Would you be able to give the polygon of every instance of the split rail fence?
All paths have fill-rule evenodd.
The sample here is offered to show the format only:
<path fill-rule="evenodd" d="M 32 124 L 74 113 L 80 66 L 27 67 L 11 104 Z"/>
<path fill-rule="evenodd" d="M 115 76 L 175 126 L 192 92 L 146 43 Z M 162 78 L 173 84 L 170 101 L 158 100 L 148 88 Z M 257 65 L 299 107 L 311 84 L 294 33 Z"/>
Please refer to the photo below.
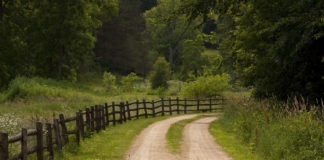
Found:
<path fill-rule="evenodd" d="M 53 159 L 55 151 L 61 151 L 66 144 L 73 139 L 78 145 L 81 139 L 88 137 L 93 133 L 98 132 L 111 125 L 121 124 L 129 120 L 135 119 L 152 117 L 176 114 L 184 114 L 196 112 L 211 112 L 217 110 L 221 110 L 223 107 L 224 100 L 221 96 L 216 98 L 200 99 L 170 99 L 172 98 L 149 101 L 143 100 L 142 101 L 114 103 L 101 105 L 92 106 L 83 110 L 77 111 L 73 117 L 65 117 L 62 113 L 58 117 L 53 119 L 53 123 L 44 123 L 36 122 L 36 129 L 30 129 L 22 128 L 21 133 L 10 136 L 6 133 L 0 132 L 0 160 L 15 160 L 19 159 L 24 160 L 28 159 L 28 156 L 32 154 L 33 159 L 41 160 L 46 159 Z"/>

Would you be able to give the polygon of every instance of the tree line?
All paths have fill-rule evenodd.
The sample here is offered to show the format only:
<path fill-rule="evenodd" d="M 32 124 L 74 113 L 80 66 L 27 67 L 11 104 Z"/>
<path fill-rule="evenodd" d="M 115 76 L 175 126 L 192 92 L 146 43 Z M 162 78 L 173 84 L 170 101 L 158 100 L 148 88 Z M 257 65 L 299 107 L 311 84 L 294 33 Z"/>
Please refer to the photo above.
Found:
<path fill-rule="evenodd" d="M 147 76 L 153 67 L 156 60 L 160 61 L 162 56 L 169 64 L 167 76 L 184 81 L 193 81 L 202 77 L 219 75 L 230 76 L 233 84 L 241 85 L 253 88 L 255 96 L 261 98 L 274 96 L 283 99 L 294 96 L 302 96 L 312 99 L 323 98 L 323 59 L 324 25 L 323 14 L 324 2 L 313 0 L 288 0 L 284 1 L 276 0 L 232 0 L 226 1 L 204 0 L 121 0 L 95 1 L 78 0 L 44 1 L 0 0 L 0 75 L 0 86 L 6 86 L 16 75 L 31 76 L 37 76 L 76 81 L 82 73 L 108 70 L 117 73 L 125 75 L 134 72 L 142 76 Z M 212 49 L 218 51 L 211 54 L 205 54 L 206 49 Z"/>
<path fill-rule="evenodd" d="M 310 0 L 288 0 L 284 1 L 276 0 L 233 0 L 225 1 L 203 0 L 181 0 L 181 5 L 176 13 L 184 13 L 189 21 L 192 22 L 199 18 L 203 21 L 212 21 L 213 25 L 210 34 L 212 37 L 210 42 L 216 45 L 218 49 L 224 57 L 223 64 L 229 64 L 233 78 L 237 78 L 241 85 L 254 87 L 254 96 L 261 98 L 274 97 L 285 99 L 295 96 L 302 96 L 314 102 L 323 98 L 324 94 L 323 88 L 324 84 L 323 76 L 324 66 L 323 48 L 324 40 L 324 13 L 322 8 L 324 7 L 324 1 Z"/>

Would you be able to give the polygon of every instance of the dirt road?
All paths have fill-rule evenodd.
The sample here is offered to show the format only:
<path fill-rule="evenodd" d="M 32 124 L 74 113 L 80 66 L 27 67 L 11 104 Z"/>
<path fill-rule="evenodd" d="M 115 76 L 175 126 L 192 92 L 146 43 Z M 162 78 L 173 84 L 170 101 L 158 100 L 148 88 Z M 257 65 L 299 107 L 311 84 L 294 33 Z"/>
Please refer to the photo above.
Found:
<path fill-rule="evenodd" d="M 184 142 L 182 148 L 182 159 L 187 160 L 228 160 L 232 159 L 221 149 L 221 147 L 214 142 L 214 139 L 208 130 L 209 124 L 213 121 L 217 119 L 216 117 L 207 117 L 195 121 L 187 125 L 186 126 L 184 132 Z"/>
<path fill-rule="evenodd" d="M 188 119 L 195 117 L 197 115 L 185 115 L 171 118 L 157 122 L 151 125 L 142 131 L 140 135 L 136 138 L 126 156 L 125 160 L 216 160 L 231 159 L 221 149 L 218 145 L 214 143 L 213 137 L 209 134 L 208 129 L 209 123 L 217 119 L 213 117 L 204 118 L 200 119 L 189 124 L 185 127 L 184 136 L 185 143 L 184 141 L 182 148 L 182 154 L 174 154 L 170 153 L 166 146 L 166 141 L 165 136 L 169 128 L 172 124 L 177 122 L 181 120 Z"/>

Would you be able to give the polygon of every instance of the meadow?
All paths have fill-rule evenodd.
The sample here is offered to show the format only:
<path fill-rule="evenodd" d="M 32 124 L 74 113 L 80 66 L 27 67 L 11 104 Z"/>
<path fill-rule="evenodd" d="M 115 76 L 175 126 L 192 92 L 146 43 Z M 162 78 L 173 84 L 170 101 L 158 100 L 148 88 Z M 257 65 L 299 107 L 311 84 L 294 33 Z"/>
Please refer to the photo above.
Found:
<path fill-rule="evenodd" d="M 235 159 L 311 159 L 323 159 L 324 155 L 323 151 L 324 143 L 323 105 L 310 105 L 301 99 L 296 98 L 286 102 L 282 102 L 275 100 L 256 100 L 250 97 L 250 92 L 235 92 L 231 91 L 223 93 L 227 100 L 223 113 L 216 115 L 220 117 L 218 121 L 213 122 L 210 127 L 210 131 L 220 145 Z M 137 99 L 157 99 L 161 97 L 178 96 L 182 96 L 180 90 L 183 83 L 178 81 L 169 81 L 169 89 L 165 90 L 158 89 L 154 90 L 150 89 L 149 85 L 143 80 L 134 85 L 134 90 L 125 92 L 119 84 L 114 93 L 107 90 L 107 86 L 102 85 L 102 79 L 98 78 L 80 83 L 76 83 L 65 81 L 58 82 L 50 79 L 18 77 L 11 82 L 7 90 L 0 93 L 0 131 L 4 131 L 10 134 L 17 133 L 21 127 L 33 128 L 36 121 L 49 122 L 60 113 L 71 115 L 77 110 L 97 104 L 126 101 L 133 101 Z M 135 120 L 114 127 L 110 127 L 106 130 L 94 135 L 89 139 L 82 141 L 79 147 L 72 141 L 69 145 L 65 147 L 62 153 L 58 153 L 56 159 L 108 159 L 122 159 L 133 138 L 143 129 L 150 124 L 168 117 L 161 117 Z M 195 119 L 191 119 L 175 123 L 169 130 L 167 136 L 169 148 L 175 153 L 181 152 L 179 148 L 182 138 L 181 133 L 185 125 Z M 101 152 L 103 148 L 106 152 Z"/>

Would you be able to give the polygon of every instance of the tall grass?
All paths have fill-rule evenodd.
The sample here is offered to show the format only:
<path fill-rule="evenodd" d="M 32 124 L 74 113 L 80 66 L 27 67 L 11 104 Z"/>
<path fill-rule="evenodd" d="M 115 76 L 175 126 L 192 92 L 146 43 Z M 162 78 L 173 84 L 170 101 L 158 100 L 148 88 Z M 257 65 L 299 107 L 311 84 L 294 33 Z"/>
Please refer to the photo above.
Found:
<path fill-rule="evenodd" d="M 137 99 L 141 100 L 145 98 L 147 100 L 157 99 L 158 96 L 154 95 L 147 95 L 146 92 L 136 93 L 120 93 L 116 95 L 109 94 L 103 84 L 98 82 L 94 83 L 92 82 L 74 83 L 66 81 L 57 81 L 50 79 L 45 79 L 36 77 L 32 78 L 18 77 L 12 81 L 6 90 L 0 93 L 0 131 L 15 132 L 17 128 L 24 127 L 34 127 L 34 121 L 51 122 L 54 116 L 63 113 L 67 116 L 72 116 L 77 111 L 93 105 L 115 102 L 133 101 Z M 8 117 L 8 115 L 19 118 L 19 122 L 18 125 L 9 123 L 3 123 Z"/>
<path fill-rule="evenodd" d="M 324 119 L 322 110 L 323 106 L 308 106 L 304 101 L 300 102 L 295 99 L 289 103 L 282 103 L 275 101 L 261 101 L 261 102 L 249 99 L 236 98 L 228 101 L 228 104 L 225 108 L 223 117 L 219 121 L 220 127 L 224 130 L 230 133 L 234 133 L 239 141 L 247 146 L 251 152 L 259 155 L 265 159 L 324 159 Z"/>

